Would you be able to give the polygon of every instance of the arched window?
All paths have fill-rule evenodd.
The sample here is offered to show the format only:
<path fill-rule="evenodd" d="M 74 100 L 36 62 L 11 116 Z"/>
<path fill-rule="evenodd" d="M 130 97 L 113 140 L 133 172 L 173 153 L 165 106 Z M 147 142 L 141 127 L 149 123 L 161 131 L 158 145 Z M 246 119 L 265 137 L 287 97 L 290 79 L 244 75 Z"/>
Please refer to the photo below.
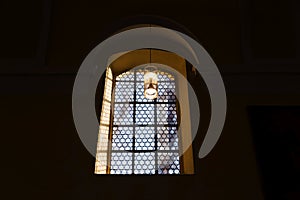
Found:
<path fill-rule="evenodd" d="M 103 97 L 97 148 L 95 171 L 96 174 L 179 174 L 184 173 L 183 169 L 183 165 L 185 161 L 180 155 L 181 138 L 178 130 L 180 118 L 179 105 L 177 98 L 177 83 L 176 76 L 167 70 L 158 70 L 158 96 L 155 100 L 150 100 L 144 97 L 144 68 L 133 68 L 114 76 L 110 67 L 107 67 Z"/>

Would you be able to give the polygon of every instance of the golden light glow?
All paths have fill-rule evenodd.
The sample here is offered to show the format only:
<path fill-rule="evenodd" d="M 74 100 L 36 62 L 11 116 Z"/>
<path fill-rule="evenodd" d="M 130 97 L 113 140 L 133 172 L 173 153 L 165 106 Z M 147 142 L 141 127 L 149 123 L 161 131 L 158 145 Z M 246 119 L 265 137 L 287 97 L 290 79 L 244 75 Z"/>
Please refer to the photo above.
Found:
<path fill-rule="evenodd" d="M 152 100 L 157 98 L 158 96 L 158 80 L 156 67 L 152 66 L 149 66 L 145 68 L 144 83 L 144 94 L 145 98 L 150 99 Z"/>
<path fill-rule="evenodd" d="M 102 105 L 102 109 L 100 119 L 100 124 L 98 136 L 97 149 L 95 167 L 95 174 L 106 174 L 107 166 L 108 139 L 109 135 L 110 114 L 111 110 L 111 106 L 112 84 L 112 78 L 113 78 L 111 69 L 107 67 L 105 82 L 104 91 L 104 95 Z"/>

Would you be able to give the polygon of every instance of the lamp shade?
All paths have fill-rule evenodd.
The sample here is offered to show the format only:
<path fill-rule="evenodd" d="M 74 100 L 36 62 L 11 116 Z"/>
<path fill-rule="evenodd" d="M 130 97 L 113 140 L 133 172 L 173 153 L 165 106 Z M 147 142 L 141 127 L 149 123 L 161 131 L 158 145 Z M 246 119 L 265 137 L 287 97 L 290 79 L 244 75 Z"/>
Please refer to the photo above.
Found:
<path fill-rule="evenodd" d="M 158 85 L 157 68 L 154 66 L 149 66 L 145 68 L 144 77 L 144 94 L 145 98 L 152 100 L 157 98 L 158 96 Z"/>

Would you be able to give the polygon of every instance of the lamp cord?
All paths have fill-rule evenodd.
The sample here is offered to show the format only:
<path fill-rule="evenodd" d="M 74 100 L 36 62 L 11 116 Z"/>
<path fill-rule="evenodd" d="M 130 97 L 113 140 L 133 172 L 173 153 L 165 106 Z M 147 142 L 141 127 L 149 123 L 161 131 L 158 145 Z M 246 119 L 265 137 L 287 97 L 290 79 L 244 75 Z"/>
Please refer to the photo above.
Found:
<path fill-rule="evenodd" d="M 152 61 L 152 56 L 151 47 L 150 49 L 150 65 Z"/>
<path fill-rule="evenodd" d="M 151 47 L 150 50 L 150 65 L 152 61 L 152 53 L 151 55 L 152 51 L 151 53 Z M 150 28 L 150 33 L 151 31 L 151 27 L 152 27 L 151 23 L 149 24 Z"/>

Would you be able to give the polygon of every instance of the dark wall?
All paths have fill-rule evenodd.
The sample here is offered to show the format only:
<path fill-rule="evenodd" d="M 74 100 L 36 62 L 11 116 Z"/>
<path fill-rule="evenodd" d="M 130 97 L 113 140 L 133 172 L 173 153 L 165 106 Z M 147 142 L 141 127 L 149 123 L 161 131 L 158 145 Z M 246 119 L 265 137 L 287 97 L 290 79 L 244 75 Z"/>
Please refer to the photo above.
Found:
<path fill-rule="evenodd" d="M 0 67 L 1 131 L 1 170 L 2 194 L 12 199 L 27 197 L 34 199 L 70 198 L 75 199 L 155 199 L 234 199 L 257 200 L 265 198 L 262 185 L 264 177 L 260 175 L 260 166 L 256 160 L 255 147 L 247 111 L 248 105 L 300 105 L 299 85 L 300 42 L 299 33 L 299 7 L 294 0 L 280 1 L 263 0 L 247 1 L 230 0 L 172 1 L 135 1 L 105 1 L 29 0 L 27 1 L 1 1 L 0 6 Z M 128 25 L 139 23 L 156 23 L 172 27 L 171 20 L 181 25 L 176 27 L 181 30 L 186 30 L 204 46 L 218 66 L 222 74 L 226 88 L 228 101 L 228 111 L 226 123 L 220 140 L 208 157 L 200 160 L 195 156 L 196 175 L 187 176 L 97 176 L 93 174 L 94 166 L 94 159 L 83 146 L 77 134 L 72 117 L 71 97 L 73 84 L 76 73 L 86 55 L 98 44 L 111 34 Z M 197 154 L 207 127 L 208 118 L 204 117 L 194 147 L 194 154 Z M 190 81 L 199 95 L 206 90 L 200 83 L 200 77 L 192 77 Z M 209 112 L 208 107 L 203 106 L 204 115 Z"/>
<path fill-rule="evenodd" d="M 294 106 L 250 106 L 249 108 L 250 119 L 253 129 L 253 137 L 257 154 L 257 160 L 260 167 L 260 173 L 262 177 L 262 183 L 266 199 L 272 199 L 276 200 L 287 199 L 299 199 L 300 185 L 299 181 L 300 175 L 300 130 L 299 126 L 300 120 L 300 107 Z"/>

